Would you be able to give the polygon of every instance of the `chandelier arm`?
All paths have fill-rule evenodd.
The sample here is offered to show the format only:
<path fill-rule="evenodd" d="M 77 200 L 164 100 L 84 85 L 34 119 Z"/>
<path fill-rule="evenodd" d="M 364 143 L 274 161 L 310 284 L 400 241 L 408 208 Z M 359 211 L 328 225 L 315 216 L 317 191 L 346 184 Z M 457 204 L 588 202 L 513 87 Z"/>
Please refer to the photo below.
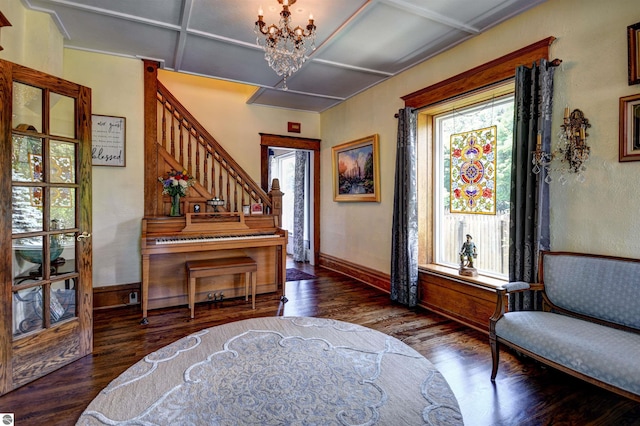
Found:
<path fill-rule="evenodd" d="M 257 25 L 260 23 L 256 22 L 256 31 L 258 31 L 264 35 L 267 35 L 268 33 L 268 29 L 265 29 L 265 26 L 264 22 L 260 22 L 261 25 Z"/>
<path fill-rule="evenodd" d="M 272 24 L 267 26 L 263 18 L 262 9 L 258 13 L 258 19 L 255 23 L 255 32 L 257 36 L 257 44 L 265 50 L 265 59 L 270 67 L 280 76 L 284 76 L 284 90 L 286 90 L 286 79 L 299 69 L 307 59 L 307 50 L 315 50 L 315 43 L 316 27 L 311 14 L 306 27 L 298 26 L 291 28 L 291 14 L 289 8 L 296 0 L 277 0 L 283 6 L 280 15 L 279 25 Z"/>

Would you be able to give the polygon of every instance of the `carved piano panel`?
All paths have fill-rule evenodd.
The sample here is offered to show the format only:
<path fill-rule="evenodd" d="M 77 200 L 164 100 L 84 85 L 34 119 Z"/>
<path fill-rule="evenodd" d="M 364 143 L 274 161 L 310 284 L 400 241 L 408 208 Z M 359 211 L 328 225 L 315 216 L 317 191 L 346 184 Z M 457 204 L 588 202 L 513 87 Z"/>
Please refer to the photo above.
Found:
<path fill-rule="evenodd" d="M 287 232 L 275 226 L 274 217 L 269 215 L 246 217 L 239 213 L 195 213 L 180 217 L 143 217 L 141 242 L 142 264 L 142 295 L 143 323 L 147 323 L 147 309 L 184 305 L 188 304 L 187 279 L 185 263 L 190 260 L 244 256 L 252 257 L 258 263 L 257 294 L 277 291 L 280 284 L 284 290 L 286 267 L 286 254 Z M 239 297 L 244 295 L 244 287 L 240 276 L 231 275 L 199 279 L 196 289 L 196 302 L 209 300 L 208 295 L 223 293 L 225 298 Z"/>
<path fill-rule="evenodd" d="M 222 258 L 240 256 L 248 256 L 254 259 L 258 265 L 256 294 L 276 292 L 278 289 L 277 272 L 275 267 L 277 262 L 276 247 L 271 247 L 250 248 L 234 250 L 207 250 L 194 252 L 167 254 L 153 256 L 149 272 L 148 309 L 155 309 L 164 307 L 186 305 L 188 301 L 188 290 L 185 263 L 192 260 Z M 196 287 L 196 303 L 208 300 L 208 293 L 224 293 L 224 299 L 244 296 L 244 277 L 239 274 L 209 278 L 199 278 Z"/>

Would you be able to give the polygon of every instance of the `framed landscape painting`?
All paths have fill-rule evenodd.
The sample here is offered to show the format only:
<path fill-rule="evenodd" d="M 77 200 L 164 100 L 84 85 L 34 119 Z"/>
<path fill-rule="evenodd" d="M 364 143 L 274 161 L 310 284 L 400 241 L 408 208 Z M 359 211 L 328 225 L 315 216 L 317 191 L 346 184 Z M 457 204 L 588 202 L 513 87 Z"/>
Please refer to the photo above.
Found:
<path fill-rule="evenodd" d="M 380 201 L 379 154 L 378 134 L 370 136 L 332 147 L 333 182 L 334 192 L 334 201 L 376 202 Z"/>

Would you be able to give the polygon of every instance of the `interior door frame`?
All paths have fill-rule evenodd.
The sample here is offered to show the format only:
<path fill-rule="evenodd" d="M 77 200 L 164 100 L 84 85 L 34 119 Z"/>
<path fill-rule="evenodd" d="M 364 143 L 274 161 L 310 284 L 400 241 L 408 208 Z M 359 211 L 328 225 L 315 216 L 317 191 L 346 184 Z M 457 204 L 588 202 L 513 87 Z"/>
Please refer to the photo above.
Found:
<path fill-rule="evenodd" d="M 313 251 L 313 260 L 315 265 L 319 265 L 320 241 L 320 143 L 321 139 L 306 138 L 260 133 L 261 139 L 261 187 L 267 193 L 269 189 L 269 147 L 306 150 L 313 152 L 313 169 L 312 173 L 313 179 L 312 185 L 313 191 L 313 229 L 312 234 L 314 250 Z"/>
<path fill-rule="evenodd" d="M 2 307 L 0 315 L 0 396 L 93 352 L 92 249 L 91 239 L 86 238 L 76 244 L 76 267 L 78 274 L 76 293 L 76 316 L 66 321 L 17 339 L 13 338 L 13 282 L 12 259 L 12 224 L 13 206 L 6 200 L 12 200 L 12 128 L 13 82 L 18 81 L 75 99 L 75 139 L 77 143 L 75 176 L 77 180 L 76 223 L 69 231 L 90 236 L 92 223 L 91 174 L 92 161 L 91 146 L 91 89 L 60 78 L 7 61 L 0 59 L 0 148 L 0 167 L 3 177 L 0 187 L 0 196 L 5 201 L 0 204 L 0 246 L 2 253 L 0 263 L 2 286 L 0 290 L 0 303 Z M 48 126 L 48 99 L 43 99 L 43 121 Z M 49 130 L 46 126 L 41 132 L 50 138 Z"/>

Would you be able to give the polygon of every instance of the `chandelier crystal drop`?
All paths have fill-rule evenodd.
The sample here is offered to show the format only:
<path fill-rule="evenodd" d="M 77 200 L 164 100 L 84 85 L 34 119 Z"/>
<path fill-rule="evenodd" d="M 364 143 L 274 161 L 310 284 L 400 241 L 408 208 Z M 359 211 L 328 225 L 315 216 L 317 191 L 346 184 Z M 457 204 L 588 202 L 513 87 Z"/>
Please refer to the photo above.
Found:
<path fill-rule="evenodd" d="M 297 0 L 278 0 L 283 9 L 280 13 L 279 25 L 272 24 L 267 26 L 263 19 L 263 12 L 261 8 L 258 13 L 258 19 L 255 23 L 255 32 L 257 36 L 257 44 L 265 50 L 265 58 L 270 67 L 280 76 L 284 77 L 283 89 L 287 91 L 286 79 L 298 70 L 307 59 L 307 50 L 315 50 L 316 28 L 312 14 L 305 29 L 300 26 L 291 29 L 291 13 L 288 8 Z"/>
<path fill-rule="evenodd" d="M 569 114 L 569 107 L 565 108 L 563 123 L 561 126 L 561 130 L 558 134 L 559 144 L 555 151 L 550 153 L 543 151 L 541 137 L 539 133 L 537 139 L 536 150 L 532 152 L 533 173 L 538 174 L 544 169 L 546 171 L 545 182 L 550 183 L 552 179 L 550 172 L 554 172 L 559 173 L 559 182 L 563 184 L 567 183 L 567 174 L 575 174 L 577 182 L 582 183 L 586 180 L 583 173 L 586 169 L 586 164 L 589 160 L 591 148 L 587 144 L 588 133 L 585 131 L 592 126 L 581 110 L 576 109 Z M 553 164 L 554 160 L 558 160 L 559 164 L 554 167 Z"/>

